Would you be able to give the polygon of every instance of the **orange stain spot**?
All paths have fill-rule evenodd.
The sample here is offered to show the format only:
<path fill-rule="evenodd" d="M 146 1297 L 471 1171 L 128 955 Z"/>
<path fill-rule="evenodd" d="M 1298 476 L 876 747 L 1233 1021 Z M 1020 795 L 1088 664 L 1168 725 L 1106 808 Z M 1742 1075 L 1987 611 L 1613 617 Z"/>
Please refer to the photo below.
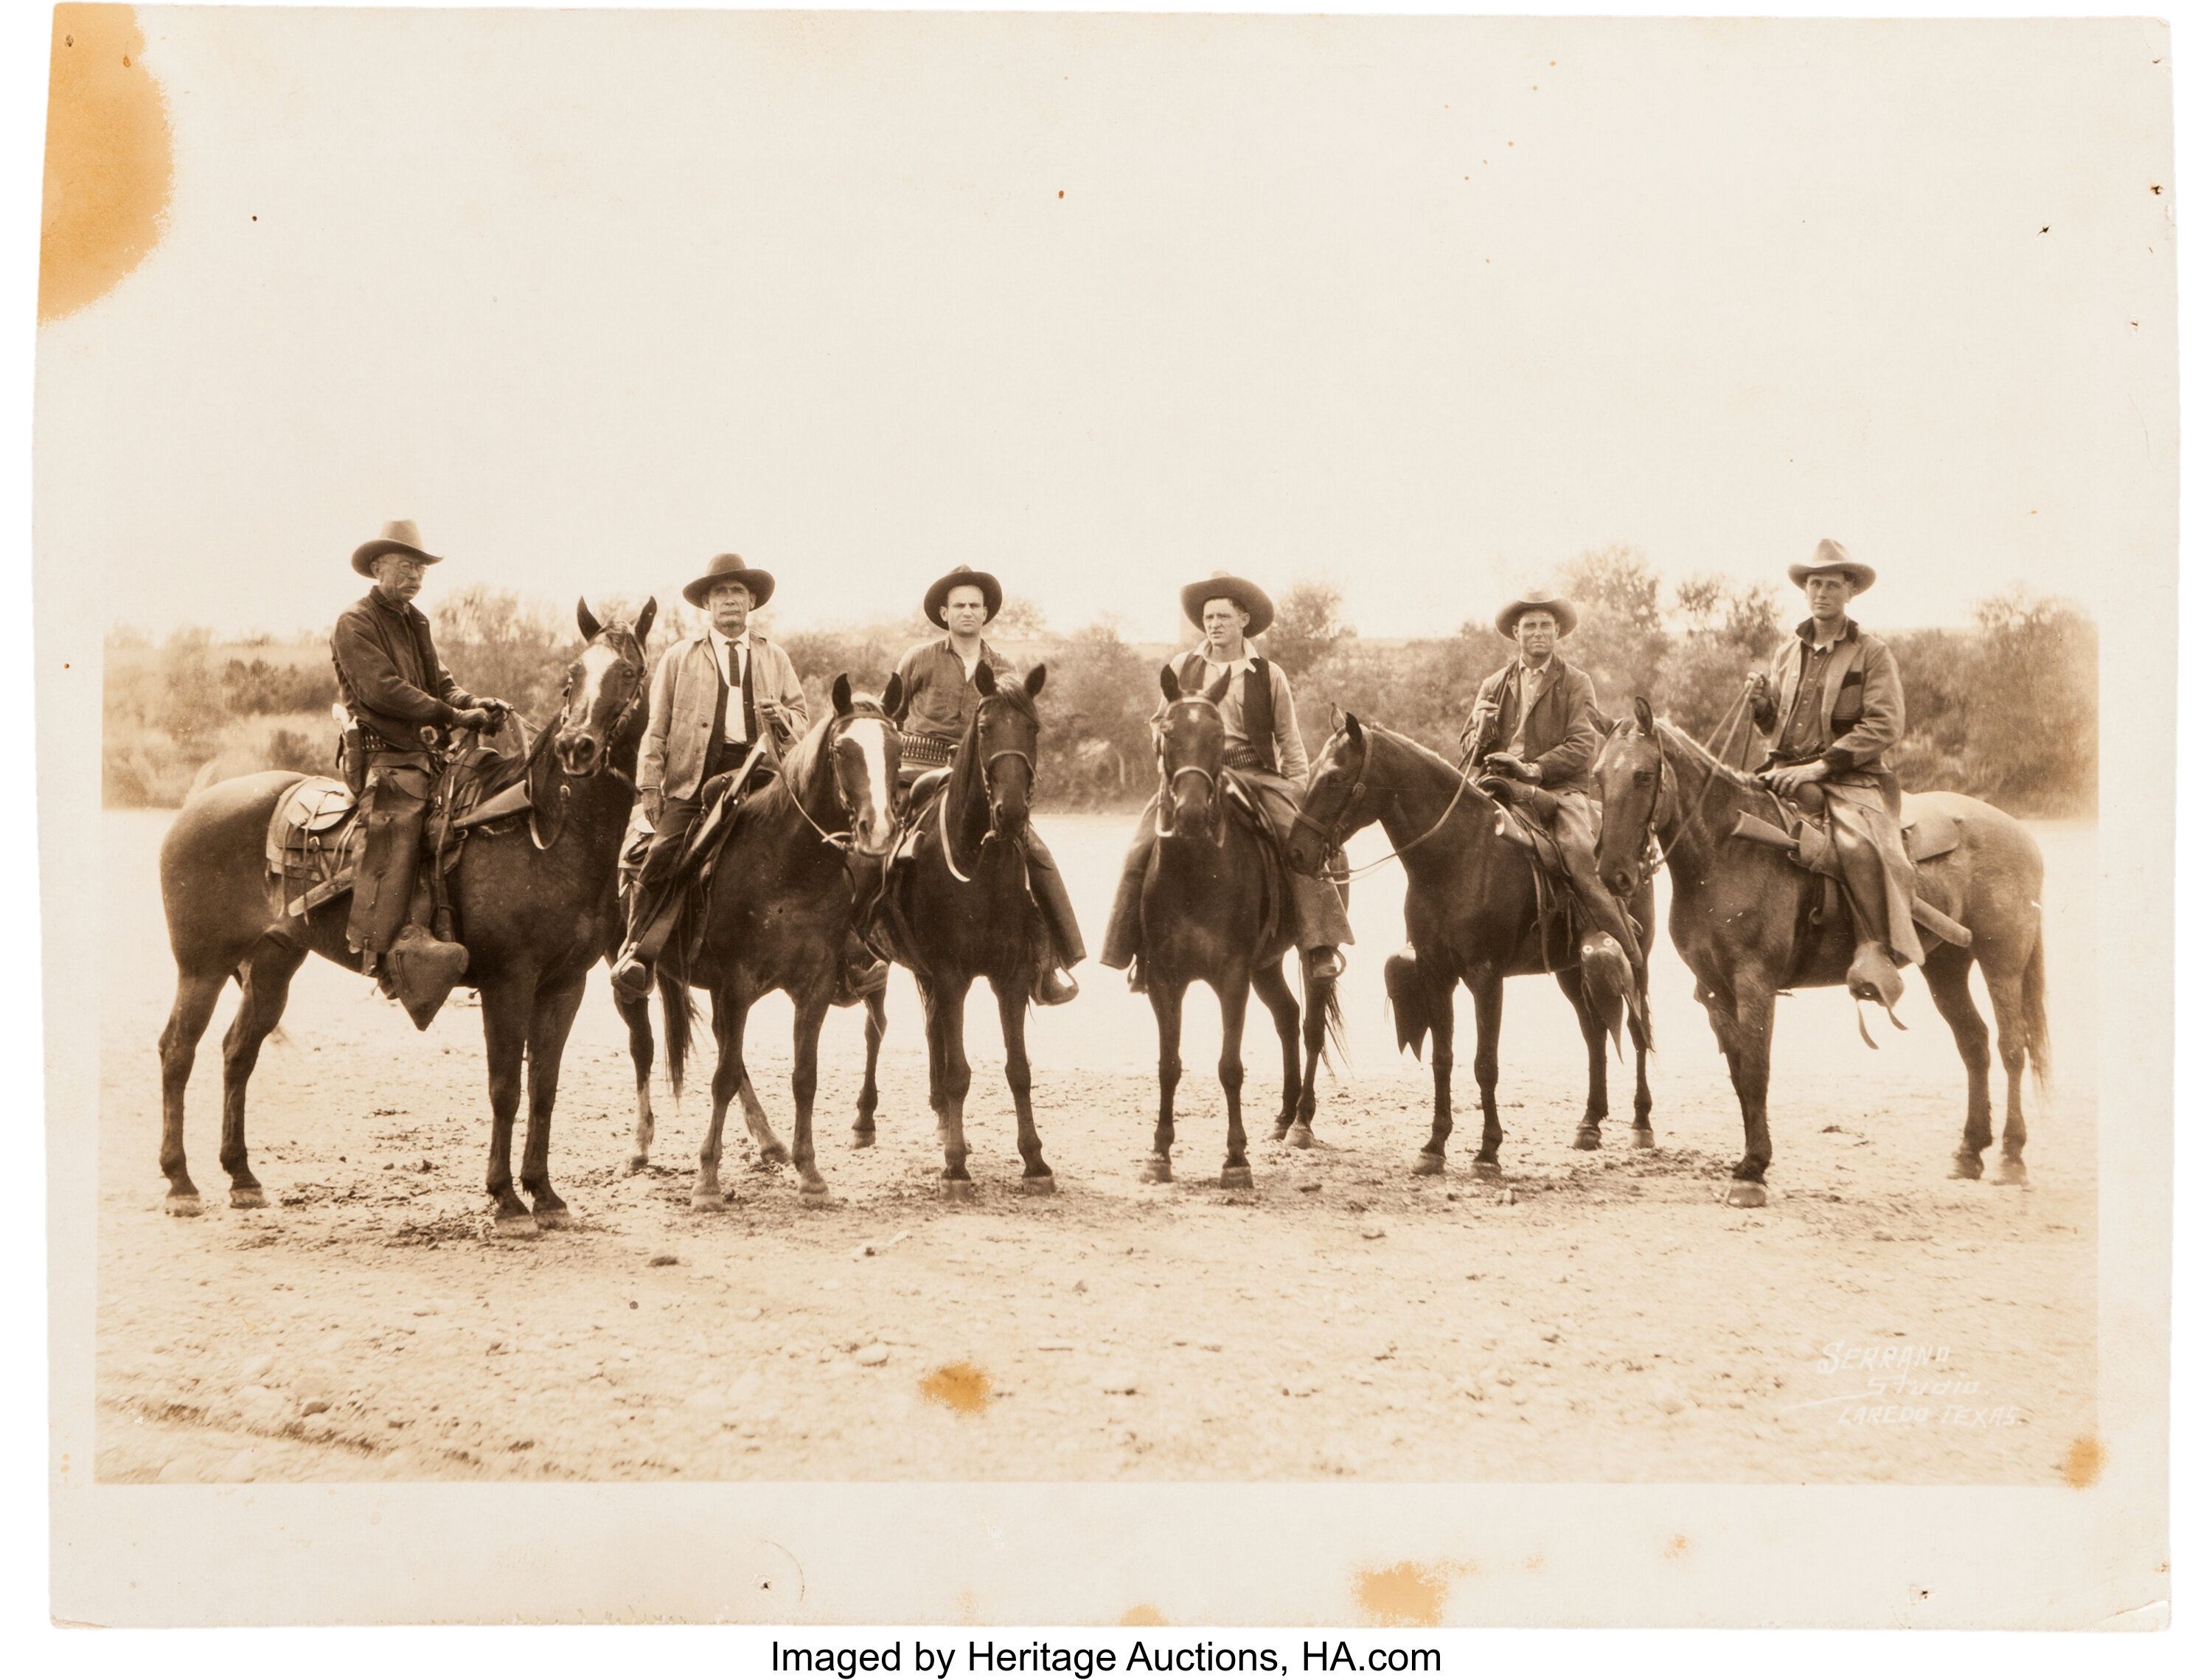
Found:
<path fill-rule="evenodd" d="M 2097 1481 L 2106 1462 L 2106 1453 L 2095 1436 L 2084 1436 L 2075 1440 L 2069 1449 L 2063 1468 L 2065 1479 L 2069 1485 L 2077 1488 L 2087 1488 Z"/>
<path fill-rule="evenodd" d="M 1384 1569 L 1357 1571 L 1353 1578 L 1353 1597 L 1369 1625 L 1435 1626 L 1440 1623 L 1449 1585 L 1447 1571 L 1405 1561 Z"/>
<path fill-rule="evenodd" d="M 1125 1610 L 1120 1619 L 1120 1625 L 1127 1627 L 1134 1626 L 1170 1626 L 1168 1620 L 1157 1606 L 1148 1603 L 1135 1604 Z"/>
<path fill-rule="evenodd" d="M 1690 1548 L 1690 1543 L 1686 1536 L 1676 1533 L 1662 1549 L 1662 1555 L 1669 1559 L 1675 1559 L 1686 1555 Z"/>
<path fill-rule="evenodd" d="M 980 1414 L 988 1405 L 991 1394 L 990 1381 L 986 1373 L 963 1361 L 942 1367 L 920 1380 L 919 1388 L 924 1398 L 941 1403 L 963 1414 Z"/>
<path fill-rule="evenodd" d="M 97 301 L 134 270 L 161 240 L 173 185 L 172 134 L 160 89 L 137 57 L 144 46 L 133 9 L 122 5 L 64 3 L 55 6 L 43 192 L 39 317 L 41 322 L 57 320 Z"/>

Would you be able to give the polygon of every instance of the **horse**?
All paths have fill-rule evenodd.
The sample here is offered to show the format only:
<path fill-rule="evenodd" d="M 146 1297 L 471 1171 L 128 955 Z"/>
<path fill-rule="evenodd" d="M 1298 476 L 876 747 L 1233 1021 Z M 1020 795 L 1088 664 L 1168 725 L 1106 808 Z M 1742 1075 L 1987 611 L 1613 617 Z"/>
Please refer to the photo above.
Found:
<path fill-rule="evenodd" d="M 1024 1194 L 1051 1194 L 1056 1187 L 1034 1123 L 1025 1032 L 1027 1006 L 1042 964 L 1049 961 L 1029 887 L 1021 837 L 1029 821 L 1039 724 L 1035 702 L 1046 680 L 1046 666 L 1036 665 L 1018 687 L 1001 687 L 988 661 L 978 664 L 974 679 L 981 697 L 933 802 L 934 820 L 921 824 L 911 861 L 892 870 L 886 905 L 901 963 L 913 972 L 923 1001 L 929 1050 L 930 1097 L 945 1156 L 939 1191 L 945 1201 L 973 1201 L 975 1189 L 966 1167 L 964 1107 L 972 1074 L 964 1050 L 964 1006 L 974 979 L 987 978 L 997 1000 L 1006 1055 L 1006 1076 L 1015 1105 Z M 872 1119 L 854 1128 L 856 1144 L 873 1140 Z"/>
<path fill-rule="evenodd" d="M 1283 1054 L 1284 1093 L 1273 1136 L 1310 1148 L 1316 1104 L 1315 1074 L 1327 1040 L 1341 1044 L 1341 1020 L 1335 980 L 1314 976 L 1302 959 L 1306 997 L 1301 1063 L 1300 1008 L 1285 978 L 1281 959 L 1291 946 L 1287 883 L 1258 813 L 1236 816 L 1224 787 L 1224 726 L 1218 703 L 1226 691 L 1227 674 L 1203 691 L 1183 691 L 1171 665 L 1159 673 L 1167 707 L 1153 731 L 1160 776 L 1152 854 L 1141 886 L 1139 958 L 1158 1031 L 1159 1111 L 1152 1153 L 1140 1174 L 1142 1183 L 1171 1183 L 1175 1094 L 1182 1071 L 1180 1044 L 1184 993 L 1195 980 L 1210 985 L 1219 1001 L 1223 1035 L 1218 1071 L 1227 1107 L 1227 1150 L 1218 1184 L 1228 1190 L 1253 1187 L 1241 1109 L 1243 1025 L 1250 994 L 1256 991 L 1274 1020 Z"/>
<path fill-rule="evenodd" d="M 1595 770 L 1605 811 L 1600 844 L 1600 874 L 1616 892 L 1656 865 L 1645 863 L 1655 837 L 1674 885 L 1669 933 L 1694 978 L 1740 1102 L 1746 1146 L 1725 1199 L 1731 1207 L 1763 1207 L 1771 1148 L 1766 1111 L 1775 994 L 1780 989 L 1843 984 L 1854 944 L 1849 914 L 1819 919 L 1824 882 L 1782 851 L 1736 833 L 1738 816 L 1786 829 L 1790 819 L 1777 796 L 1754 778 L 1727 766 L 1673 726 L 1656 721 L 1641 698 L 1602 745 Z M 1950 1176 L 1978 1179 L 1990 1134 L 1989 1033 L 1969 992 L 1969 969 L 1978 962 L 1996 1010 L 2008 1099 L 1998 1182 L 2025 1183 L 2022 1070 L 2032 1064 L 2039 1088 L 2047 1088 L 2050 1068 L 2039 898 L 2044 862 L 2033 835 L 2008 814 L 1959 793 L 1936 792 L 1908 796 L 1907 816 L 1956 822 L 1957 846 L 1918 867 L 1919 897 L 1971 934 L 1970 946 L 1932 940 L 1923 970 L 1938 1011 L 1950 1026 L 1968 1079 L 1967 1120 Z"/>
<path fill-rule="evenodd" d="M 719 1182 L 722 1129 L 732 1098 L 750 1093 L 742 1060 L 745 1020 L 753 1002 L 774 990 L 787 992 L 793 1002 L 793 1132 L 787 1152 L 754 1102 L 741 1110 L 765 1163 L 791 1162 L 805 1202 L 826 1199 L 827 1186 L 816 1165 L 811 1124 L 820 1026 L 837 993 L 855 905 L 872 897 L 894 839 L 899 735 L 890 719 L 902 692 L 896 674 L 880 701 L 854 695 L 842 673 L 832 686 L 831 709 L 784 758 L 773 781 L 741 803 L 708 890 L 696 949 L 681 928 L 660 961 L 664 999 L 686 999 L 692 986 L 708 991 L 718 1051 L 711 1115 L 690 1204 L 695 1212 L 720 1212 L 728 1205 Z M 690 1050 L 690 1009 L 671 1007 L 666 1020 L 672 1077 L 679 1083 Z"/>
<path fill-rule="evenodd" d="M 562 1051 L 590 971 L 606 947 L 618 852 L 635 792 L 632 777 L 644 724 L 645 648 L 657 604 L 649 600 L 632 626 L 602 625 L 580 600 L 577 620 L 587 642 L 568 667 L 560 715 L 537 736 L 522 769 L 531 793 L 529 814 L 471 831 L 447 888 L 467 963 L 460 981 L 479 991 L 493 1122 L 486 1183 L 499 1235 L 526 1239 L 571 1223 L 549 1173 L 550 1136 Z M 302 776 L 278 770 L 221 781 L 188 800 L 164 838 L 159 861 L 163 902 L 179 977 L 173 1006 L 159 1040 L 164 1102 L 160 1166 L 169 1181 L 166 1210 L 187 1216 L 201 1210 L 184 1150 L 185 1094 L 199 1042 L 226 981 L 238 980 L 241 1003 L 223 1041 L 223 1123 L 220 1162 L 231 1177 L 230 1206 L 260 1208 L 266 1197 L 250 1166 L 245 1133 L 246 1092 L 264 1040 L 281 1020 L 292 978 L 310 951 L 356 971 L 345 932 L 349 903 L 343 893 L 291 918 L 273 909 L 264 840 L 276 805 Z M 527 1053 L 529 1111 L 521 1179 L 530 1206 L 515 1194 L 510 1150 Z"/>
<path fill-rule="evenodd" d="M 1407 874 L 1405 924 L 1416 953 L 1411 973 L 1386 966 L 1401 1044 L 1419 1055 L 1424 1037 L 1433 1033 L 1434 1107 L 1431 1135 L 1411 1164 L 1415 1176 L 1441 1175 L 1454 1123 L 1451 1094 L 1455 995 L 1463 983 L 1474 1000 L 1477 1044 L 1474 1067 L 1485 1119 L 1476 1176 L 1497 1179 L 1502 1132 L 1497 1105 L 1498 1046 L 1505 977 L 1552 971 L 1576 1013 L 1587 1050 L 1589 1087 L 1574 1147 L 1596 1150 L 1609 1109 L 1604 1013 L 1583 985 L 1580 953 L 1563 965 L 1546 945 L 1533 860 L 1504 832 L 1504 814 L 1493 800 L 1445 760 L 1404 736 L 1346 715 L 1316 763 L 1289 849 L 1292 867 L 1316 873 L 1352 833 L 1380 822 Z M 1632 1145 L 1652 1147 L 1646 1010 L 1632 1016 L 1636 1080 Z M 1646 971 L 1656 928 L 1651 887 L 1646 881 L 1627 904 L 1640 932 Z"/>

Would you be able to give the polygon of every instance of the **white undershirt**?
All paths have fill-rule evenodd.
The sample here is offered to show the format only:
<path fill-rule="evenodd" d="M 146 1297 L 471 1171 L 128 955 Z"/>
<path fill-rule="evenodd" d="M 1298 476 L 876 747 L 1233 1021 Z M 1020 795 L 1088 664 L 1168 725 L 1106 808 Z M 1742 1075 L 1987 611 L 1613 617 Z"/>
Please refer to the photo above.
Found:
<path fill-rule="evenodd" d="M 750 661 L 750 648 L 743 637 L 732 639 L 711 628 L 708 633 L 714 648 L 719 673 L 727 679 L 730 673 L 730 650 L 734 647 L 738 652 L 738 682 L 732 684 L 732 698 L 725 709 L 725 742 L 740 745 L 744 743 L 743 707 L 740 697 L 743 678 Z"/>

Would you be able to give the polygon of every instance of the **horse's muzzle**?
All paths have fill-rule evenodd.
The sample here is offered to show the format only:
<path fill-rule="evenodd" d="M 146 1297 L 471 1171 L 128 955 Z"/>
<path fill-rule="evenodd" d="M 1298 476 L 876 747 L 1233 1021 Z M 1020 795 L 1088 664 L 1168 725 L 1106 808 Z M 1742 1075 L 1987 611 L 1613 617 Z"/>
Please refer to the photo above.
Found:
<path fill-rule="evenodd" d="M 556 740 L 555 756 L 564 773 L 574 777 L 589 776 L 599 768 L 603 747 L 599 739 L 588 732 L 563 732 Z"/>

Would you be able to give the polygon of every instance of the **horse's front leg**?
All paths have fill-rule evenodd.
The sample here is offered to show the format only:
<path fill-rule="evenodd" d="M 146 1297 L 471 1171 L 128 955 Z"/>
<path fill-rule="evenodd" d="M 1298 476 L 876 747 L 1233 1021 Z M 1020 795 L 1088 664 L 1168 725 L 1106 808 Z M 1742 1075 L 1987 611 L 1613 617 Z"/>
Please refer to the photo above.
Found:
<path fill-rule="evenodd" d="M 999 1006 L 1006 1056 L 1006 1075 L 1017 1114 L 1018 1149 L 1025 1166 L 1020 1187 L 1024 1194 L 1051 1195 L 1057 1187 L 1052 1170 L 1045 1161 L 1033 1114 L 1031 1068 L 1026 1048 L 1027 989 L 1018 980 L 993 979 L 993 985 Z"/>
<path fill-rule="evenodd" d="M 541 993 L 537 1000 L 528 1041 L 528 1082 L 530 1110 L 521 1184 L 531 1196 L 534 1220 L 541 1228 L 566 1229 L 571 1222 L 567 1205 L 552 1187 L 550 1178 L 550 1135 L 565 1044 L 585 989 L 587 974 L 580 974 L 570 983 Z"/>
<path fill-rule="evenodd" d="M 1739 974 L 1733 988 L 1735 1002 L 1733 1024 L 1732 1073 L 1742 1113 L 1746 1152 L 1735 1170 L 1726 1200 L 1730 1206 L 1750 1208 L 1765 1206 L 1765 1173 L 1772 1156 L 1767 1116 L 1774 994 L 1764 977 Z"/>
<path fill-rule="evenodd" d="M 1159 1105 L 1152 1154 L 1140 1174 L 1142 1183 L 1172 1182 L 1171 1153 L 1174 1142 L 1174 1097 L 1181 1076 L 1180 1042 L 1184 989 L 1188 983 L 1179 977 L 1171 980 L 1153 966 L 1146 983 L 1158 1026 Z"/>
<path fill-rule="evenodd" d="M 480 1009 L 486 1049 L 489 1093 L 493 1111 L 486 1187 L 495 1204 L 495 1230 L 501 1236 L 520 1239 L 537 1237 L 539 1227 L 515 1192 L 511 1164 L 513 1126 L 522 1093 L 522 1065 L 531 1021 L 535 989 L 535 975 L 519 980 L 506 977 L 479 987 Z"/>
<path fill-rule="evenodd" d="M 886 1027 L 884 990 L 880 989 L 867 995 L 863 1001 L 864 1015 L 865 1070 L 852 1131 L 853 1147 L 872 1147 L 876 1140 L 875 1117 L 878 1104 L 878 1071 L 879 1054 Z"/>
<path fill-rule="evenodd" d="M 1249 1190 L 1253 1184 L 1240 1105 L 1244 1074 L 1242 1058 L 1242 1042 L 1250 991 L 1249 971 L 1238 966 L 1217 984 L 1222 1025 L 1222 1041 L 1217 1073 L 1224 1093 L 1227 1114 L 1227 1150 L 1219 1180 L 1220 1188 Z"/>
<path fill-rule="evenodd" d="M 1431 1135 L 1416 1153 L 1411 1170 L 1417 1176 L 1433 1176 L 1443 1173 L 1448 1141 L 1454 1129 L 1452 1087 L 1455 1047 L 1455 997 L 1459 978 L 1447 970 L 1439 976 L 1425 969 L 1419 971 L 1430 1035 L 1433 1092 Z"/>
<path fill-rule="evenodd" d="M 711 1086 L 711 1109 L 691 1199 L 693 1212 L 718 1213 L 725 1210 L 728 1201 L 719 1184 L 722 1134 L 729 1104 L 737 1094 L 742 1075 L 742 1044 L 750 998 L 739 986 L 727 983 L 714 994 L 712 1016 L 717 1046 L 717 1062 Z"/>
<path fill-rule="evenodd" d="M 1498 1037 L 1502 1017 L 1503 979 L 1495 971 L 1484 970 L 1471 977 L 1468 984 L 1474 995 L 1477 1041 L 1474 1067 L 1484 1120 L 1481 1143 L 1474 1167 L 1478 1177 L 1496 1179 L 1503 1175 L 1498 1157 L 1503 1139 L 1496 1099 Z"/>
<path fill-rule="evenodd" d="M 955 1202 L 973 1201 L 975 1189 L 965 1166 L 968 1151 L 964 1135 L 964 1101 L 971 1083 L 971 1069 L 964 1052 L 965 1001 L 971 982 L 964 976 L 940 975 L 927 992 L 927 1015 L 945 1164 L 938 1185 L 941 1199 Z"/>
<path fill-rule="evenodd" d="M 649 998 L 629 995 L 611 984 L 610 989 L 618 1013 L 627 1027 L 635 1086 L 636 1115 L 633 1151 L 627 1164 L 629 1172 L 638 1172 L 647 1166 L 655 1129 L 649 1081 L 655 1058 L 655 1044 L 651 1027 Z"/>
<path fill-rule="evenodd" d="M 1601 1125 L 1608 1112 L 1607 1074 L 1605 1054 L 1607 1039 L 1603 1020 L 1583 995 L 1578 970 L 1560 971 L 1554 976 L 1574 1011 L 1586 1047 L 1587 1081 L 1585 1111 L 1571 1144 L 1576 1150 L 1594 1151 L 1601 1147 Z"/>
<path fill-rule="evenodd" d="M 1280 958 L 1273 962 L 1261 961 L 1253 971 L 1252 986 L 1273 1020 L 1281 1048 L 1284 1070 L 1284 1088 L 1281 1105 L 1274 1123 L 1274 1140 L 1279 1141 L 1289 1140 L 1297 1147 L 1311 1147 L 1310 1109 L 1302 1121 L 1298 1113 L 1302 1090 L 1299 1054 L 1300 1008 L 1284 976 Z M 1302 1141 L 1291 1135 L 1300 1128 L 1306 1135 Z"/>
<path fill-rule="evenodd" d="M 802 1198 L 813 1202 L 827 1199 L 827 1185 L 817 1167 L 811 1130 L 812 1109 L 817 1091 L 819 1035 L 829 1007 L 834 980 L 824 980 L 811 989 L 803 999 L 794 1000 L 793 1091 L 795 1109 L 791 1160 L 799 1178 Z"/>

